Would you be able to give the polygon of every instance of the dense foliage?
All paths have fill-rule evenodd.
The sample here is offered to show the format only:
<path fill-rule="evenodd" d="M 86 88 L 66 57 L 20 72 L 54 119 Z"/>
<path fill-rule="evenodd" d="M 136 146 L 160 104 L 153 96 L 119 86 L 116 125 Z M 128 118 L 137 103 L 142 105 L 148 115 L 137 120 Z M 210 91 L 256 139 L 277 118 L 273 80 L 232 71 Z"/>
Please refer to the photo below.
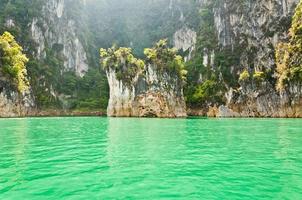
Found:
<path fill-rule="evenodd" d="M 185 91 L 186 100 L 189 107 L 196 107 L 205 105 L 209 103 L 221 103 L 223 100 L 223 92 L 226 90 L 225 85 L 225 81 L 231 85 L 236 85 L 235 79 L 229 70 L 232 65 L 236 65 L 238 63 L 238 59 L 236 59 L 236 55 L 238 52 L 233 51 L 230 49 L 221 50 L 218 45 L 214 23 L 214 8 L 217 2 L 218 1 L 210 1 L 202 7 L 199 12 L 199 21 L 200 21 L 195 50 L 193 53 L 193 58 L 186 63 L 186 68 L 188 72 L 187 79 L 187 84 Z M 207 54 L 207 57 L 202 56 Z"/>
<path fill-rule="evenodd" d="M 250 8 L 251 4 L 244 0 L 233 2 L 229 2 L 228 6 L 224 6 L 225 1 L 216 0 L 214 1 L 204 1 L 199 13 L 199 29 L 197 32 L 197 39 L 196 46 L 191 59 L 185 64 L 188 71 L 188 83 L 185 92 L 187 103 L 189 107 L 206 107 L 210 105 L 216 105 L 226 104 L 226 93 L 230 88 L 241 89 L 245 89 L 245 86 L 251 85 L 256 88 L 261 86 L 263 81 L 273 84 L 275 81 L 272 75 L 273 70 L 266 66 L 257 66 L 262 64 L 255 62 L 258 52 L 258 47 L 251 43 L 248 35 L 237 30 L 226 30 L 234 28 L 233 25 L 228 24 L 228 18 L 233 13 L 235 17 L 239 16 L 240 20 L 244 21 L 248 21 L 247 17 L 249 16 Z M 220 29 L 227 29 L 221 30 L 218 35 L 216 28 L 217 25 L 221 25 Z M 273 53 L 269 52 L 268 57 L 273 57 Z M 215 23 L 215 15 L 217 20 L 222 20 Z"/>
<path fill-rule="evenodd" d="M 28 61 L 28 59 L 24 53 L 23 55 L 23 50 L 21 46 L 16 42 L 14 38 L 9 32 L 5 32 L 4 34 L 0 36 L 0 78 L 3 76 L 8 79 L 9 79 L 10 83 L 17 89 L 17 91 L 21 93 L 27 90 L 29 85 L 28 82 L 27 75 L 26 64 Z"/>
<path fill-rule="evenodd" d="M 133 54 L 137 57 L 144 57 L 143 49 L 151 45 L 156 41 L 163 37 L 171 38 L 174 32 L 185 24 L 190 27 L 197 26 L 198 21 L 195 17 L 198 10 L 196 4 L 195 0 L 182 1 L 152 0 L 141 1 L 125 0 L 106 0 L 102 1 L 96 0 L 92 0 L 86 1 L 86 6 L 80 3 L 80 0 L 65 0 L 64 12 L 69 19 L 73 20 L 77 29 L 76 33 L 84 47 L 88 57 L 89 70 L 83 78 L 78 77 L 74 72 L 64 68 L 64 56 L 62 56 L 62 46 L 58 44 L 51 45 L 45 42 L 45 57 L 39 59 L 35 57 L 38 44 L 32 40 L 30 26 L 34 17 L 38 19 L 37 25 L 43 29 L 43 23 L 44 17 L 41 9 L 46 2 L 45 0 L 0 0 L 0 33 L 7 31 L 11 32 L 24 47 L 24 51 L 29 58 L 27 65 L 28 76 L 35 101 L 38 107 L 42 109 L 54 108 L 57 109 L 106 109 L 109 94 L 108 85 L 104 71 L 99 68 L 99 61 L 98 48 L 101 47 L 109 48 L 113 42 L 120 46 L 128 46 L 132 48 Z M 9 20 L 12 24 L 6 24 Z M 55 28 L 50 26 L 49 30 Z"/>
<path fill-rule="evenodd" d="M 80 17 L 84 11 L 78 1 L 74 0 L 65 0 L 66 7 L 64 8 L 69 18 L 74 20 L 77 27 L 81 30 L 79 36 L 86 49 L 90 68 L 83 78 L 76 76 L 75 72 L 64 69 L 64 56 L 62 56 L 62 44 L 58 44 L 50 45 L 45 42 L 45 58 L 36 58 L 36 51 L 38 44 L 35 43 L 31 37 L 30 26 L 34 17 L 38 19 L 38 27 L 43 19 L 41 10 L 46 1 L 44 0 L 4 0 L 0 2 L 0 32 L 8 31 L 14 34 L 19 42 L 24 46 L 24 50 L 29 59 L 27 65 L 27 69 L 29 80 L 35 101 L 36 105 L 42 109 L 63 109 L 90 110 L 105 110 L 107 106 L 108 96 L 108 85 L 104 73 L 99 69 L 98 64 L 97 48 L 92 45 L 88 46 L 87 43 L 93 44 L 91 33 L 87 28 L 85 18 Z M 52 29 L 51 25 L 49 28 Z"/>
<path fill-rule="evenodd" d="M 143 51 L 146 56 L 147 60 L 148 63 L 156 65 L 157 69 L 158 70 L 162 72 L 167 71 L 168 73 L 177 75 L 179 79 L 186 80 L 187 71 L 185 69 L 184 63 L 182 57 L 179 55 L 177 55 L 177 49 L 173 48 L 169 48 L 168 45 L 167 39 L 166 39 L 158 41 L 153 48 L 147 48 Z"/>
<path fill-rule="evenodd" d="M 108 99 L 108 85 L 104 71 L 109 68 L 114 69 L 118 79 L 129 82 L 145 65 L 141 58 L 146 57 L 146 64 L 155 64 L 159 70 L 174 74 L 186 81 L 185 92 L 186 99 L 189 107 L 208 105 L 223 102 L 225 93 L 230 87 L 237 88 L 245 82 L 259 83 L 270 78 L 272 84 L 275 84 L 275 79 L 272 75 L 274 68 L 269 73 L 266 66 L 255 66 L 254 58 L 257 53 L 257 47 L 247 48 L 247 36 L 240 35 L 241 41 L 234 41 L 232 46 L 219 46 L 214 23 L 215 9 L 221 9 L 222 0 L 204 1 L 200 8 L 200 1 L 194 0 L 179 1 L 153 0 L 136 1 L 132 0 L 88 0 L 84 7 L 81 0 L 65 0 L 64 13 L 76 26 L 76 34 L 86 51 L 89 65 L 89 70 L 84 77 L 78 77 L 73 70 L 64 68 L 63 44 L 53 44 L 45 43 L 45 57 L 41 58 L 35 57 L 38 44 L 32 40 L 30 28 L 33 18 L 39 19 L 37 25 L 43 29 L 43 19 L 42 6 L 45 5 L 46 0 L 0 0 L 0 33 L 10 31 L 24 48 L 24 52 L 29 58 L 27 65 L 28 77 L 37 106 L 41 108 L 90 109 L 106 109 Z M 277 75 L 278 89 L 284 89 L 290 81 L 302 81 L 302 50 L 301 46 L 302 36 L 302 2 L 297 7 L 290 31 L 290 40 L 286 43 L 280 43 L 276 51 L 277 62 Z M 197 31 L 197 43 L 189 61 L 186 64 L 168 42 L 173 40 L 161 40 L 151 48 L 145 49 L 161 38 L 171 38 L 176 31 L 184 27 L 192 28 Z M 11 78 L 16 88 L 20 91 L 26 89 L 27 82 L 25 78 L 26 74 L 19 70 L 20 74 L 8 67 L 1 67 L 1 73 Z M 244 0 L 240 0 L 235 3 L 230 3 L 224 12 L 248 13 L 250 4 Z M 108 48 L 107 50 L 101 49 L 101 58 L 104 69 L 99 68 L 98 47 Z M 113 43 L 131 48 L 109 48 Z M 245 66 L 241 66 L 240 59 L 247 56 Z M 188 56 L 188 52 L 179 52 L 183 56 Z M 247 55 L 241 53 L 242 48 Z M 242 15 L 244 21 L 247 15 Z M 288 29 L 288 24 L 282 27 Z M 50 24 L 49 30 L 54 29 Z M 19 65 L 20 70 L 23 65 Z"/>
<path fill-rule="evenodd" d="M 117 48 L 114 46 L 106 50 L 106 49 L 101 48 L 100 51 L 101 64 L 106 71 L 114 70 L 117 79 L 122 80 L 125 84 L 130 85 L 132 84 L 135 77 L 141 72 L 145 69 L 146 64 L 154 65 L 156 69 L 159 73 L 167 73 L 171 76 L 176 75 L 177 79 L 185 81 L 187 72 L 186 72 L 183 60 L 181 56 L 177 54 L 177 49 L 173 48 L 169 48 L 168 44 L 167 39 L 163 39 L 158 42 L 151 48 L 147 48 L 143 51 L 146 57 L 146 61 L 139 59 L 134 57 L 132 53 L 132 49 L 123 47 Z"/>
<path fill-rule="evenodd" d="M 290 29 L 289 34 L 290 38 L 288 43 L 280 43 L 277 48 L 276 52 L 277 68 L 277 78 L 278 76 L 277 89 L 282 91 L 287 86 L 289 82 L 293 81 L 302 82 L 302 2 L 300 2 L 297 7 L 292 21 L 292 25 Z"/>
<path fill-rule="evenodd" d="M 107 70 L 114 70 L 117 78 L 119 80 L 123 80 L 125 84 L 126 83 L 130 85 L 132 82 L 135 76 L 137 75 L 138 71 L 143 70 L 143 69 L 145 65 L 144 61 L 140 59 L 138 59 L 133 56 L 131 48 L 126 48 L 122 47 L 117 49 L 114 45 L 113 47 L 106 50 L 102 48 L 100 51 L 101 63 L 104 69 Z"/>

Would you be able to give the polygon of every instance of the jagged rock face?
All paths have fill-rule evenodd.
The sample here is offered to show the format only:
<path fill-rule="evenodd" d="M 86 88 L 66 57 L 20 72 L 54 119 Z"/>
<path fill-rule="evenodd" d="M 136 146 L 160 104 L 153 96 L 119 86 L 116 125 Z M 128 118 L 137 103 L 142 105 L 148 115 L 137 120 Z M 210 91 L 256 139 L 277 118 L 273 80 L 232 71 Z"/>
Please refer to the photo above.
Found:
<path fill-rule="evenodd" d="M 188 55 L 189 56 L 185 57 L 185 61 L 191 59 L 192 53 L 194 51 L 197 37 L 197 33 L 193 30 L 187 27 L 184 27 L 175 32 L 175 33 L 173 37 L 174 47 L 178 49 L 178 50 L 182 50 L 184 52 L 188 51 Z"/>
<path fill-rule="evenodd" d="M 42 59 L 46 57 L 46 47 L 50 48 L 59 47 L 58 51 L 63 55 L 64 59 L 64 65 L 65 71 L 75 71 L 77 75 L 82 77 L 88 69 L 88 63 L 85 49 L 84 48 L 77 35 L 75 23 L 68 15 L 66 11 L 66 2 L 63 0 L 47 0 L 45 4 L 42 9 L 42 17 L 33 19 L 31 25 L 31 33 L 32 37 L 37 44 L 37 53 L 36 57 L 39 59 Z"/>
<path fill-rule="evenodd" d="M 158 73 L 155 65 L 148 65 L 145 70 L 138 73 L 136 77 L 132 80 L 130 85 L 123 82 L 124 81 L 116 79 L 115 71 L 111 69 L 107 70 L 107 76 L 110 89 L 110 97 L 107 112 L 107 116 L 124 117 L 160 117 L 164 118 L 185 117 L 186 115 L 186 110 L 181 81 L 174 77 L 172 77 L 166 73 L 162 74 Z"/>
<path fill-rule="evenodd" d="M 275 56 L 274 49 L 279 42 L 287 38 L 288 26 L 284 25 L 285 20 L 290 21 L 292 14 L 299 0 L 273 0 L 269 1 L 255 1 L 249 5 L 251 11 L 240 15 L 234 13 L 230 15 L 226 14 L 226 4 L 221 8 L 217 9 L 215 16 L 215 24 L 218 31 L 218 39 L 221 45 L 225 46 L 235 44 L 237 41 L 242 42 L 246 41 L 247 49 L 257 49 L 252 53 L 253 57 L 252 61 L 248 61 L 251 51 L 247 50 L 242 54 L 240 62 L 242 66 L 249 63 L 253 65 L 254 69 L 261 70 L 256 68 L 262 67 L 274 70 L 275 66 Z M 288 91 L 284 91 L 282 95 L 275 90 L 275 86 L 267 82 L 263 82 L 259 85 L 255 87 L 255 83 L 243 85 L 237 95 L 231 96 L 231 100 L 227 102 L 227 106 L 244 117 L 250 116 L 273 117 L 302 117 L 302 92 L 301 87 L 294 86 L 294 91 L 291 86 Z"/>
<path fill-rule="evenodd" d="M 288 90 L 281 93 L 277 93 L 270 84 L 264 82 L 257 86 L 253 85 L 248 85 L 236 91 L 231 88 L 227 95 L 228 95 L 228 100 L 225 106 L 221 105 L 218 109 L 216 106 L 210 108 L 208 115 L 212 117 L 274 117 L 278 118 L 283 117 L 296 118 L 302 118 L 302 87 L 300 84 L 299 86 L 295 85 L 289 87 Z"/>
<path fill-rule="evenodd" d="M 183 95 L 182 81 L 178 79 L 175 75 L 171 75 L 165 72 L 157 72 L 157 66 L 149 64 L 146 69 L 144 77 L 136 87 L 136 95 L 134 103 L 134 115 L 142 117 L 148 116 L 163 117 L 168 117 L 172 118 L 175 117 L 186 117 L 186 107 Z"/>
<path fill-rule="evenodd" d="M 33 111 L 34 106 L 34 102 L 30 91 L 28 92 L 24 92 L 23 94 L 19 94 L 12 89 L 5 81 L 1 80 L 0 81 L 0 117 L 15 117 L 26 116 L 30 115 Z"/>
<path fill-rule="evenodd" d="M 240 1 L 224 0 L 214 6 L 214 25 L 216 30 L 218 45 L 221 50 L 226 50 L 239 52 L 237 56 L 239 61 L 237 66 L 229 66 L 232 74 L 239 74 L 243 69 L 247 69 L 251 72 L 258 71 L 270 71 L 274 72 L 276 67 L 275 54 L 275 48 L 279 42 L 283 41 L 288 39 L 288 31 L 295 8 L 299 0 L 272 0 Z M 209 108 L 208 116 L 225 117 L 302 117 L 302 90 L 301 85 L 293 83 L 288 87 L 286 91 L 280 92 L 276 91 L 274 81 L 265 80 L 259 82 L 255 81 L 251 81 L 247 83 L 240 83 L 241 88 L 235 89 L 228 86 L 229 90 L 225 95 L 226 100 L 225 105 L 219 105 Z M 204 58 L 204 66 L 210 65 L 215 68 L 210 60 L 219 52 L 210 52 L 205 49 Z M 200 1 L 201 6 L 206 4 L 210 1 Z"/>
<path fill-rule="evenodd" d="M 121 116 L 128 117 L 132 116 L 132 102 L 134 101 L 135 95 L 135 89 L 134 85 L 129 86 L 125 84 L 122 80 L 118 80 L 116 76 L 116 74 L 114 70 L 110 68 L 106 73 L 107 75 L 108 83 L 110 87 L 110 96 L 108 104 L 107 113 L 108 116 Z M 137 81 L 137 77 L 136 76 L 132 82 L 136 82 Z"/>
<path fill-rule="evenodd" d="M 275 66 L 274 47 L 282 40 L 286 39 L 288 30 L 294 10 L 299 0 L 269 0 L 243 1 L 240 3 L 229 0 L 223 0 L 214 10 L 214 20 L 217 33 L 218 43 L 223 47 L 232 47 L 232 49 L 238 46 L 244 47 L 240 60 L 240 64 L 244 67 L 253 67 L 255 68 L 263 66 L 272 70 Z M 248 56 L 252 54 L 253 58 L 251 60 Z"/>
<path fill-rule="evenodd" d="M 33 111 L 34 102 L 31 99 L 29 94 L 25 94 L 20 97 L 15 93 L 13 92 L 9 94 L 9 97 L 5 92 L 1 92 L 3 93 L 0 93 L 0 117 L 18 117 L 31 115 L 31 114 Z"/>

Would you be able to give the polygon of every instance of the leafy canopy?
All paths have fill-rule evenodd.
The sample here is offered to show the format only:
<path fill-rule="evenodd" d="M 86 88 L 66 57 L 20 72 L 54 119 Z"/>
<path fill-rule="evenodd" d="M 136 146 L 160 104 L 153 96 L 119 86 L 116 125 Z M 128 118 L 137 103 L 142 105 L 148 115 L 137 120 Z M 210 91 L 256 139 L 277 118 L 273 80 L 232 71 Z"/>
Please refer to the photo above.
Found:
<path fill-rule="evenodd" d="M 153 48 L 146 48 L 144 51 L 144 55 L 145 53 L 148 62 L 157 66 L 158 70 L 163 71 L 165 70 L 173 74 L 174 73 L 180 78 L 183 80 L 187 79 L 186 78 L 187 72 L 185 69 L 184 63 L 182 57 L 179 55 L 177 55 L 177 49 L 173 48 L 168 48 L 168 44 L 167 39 L 163 39 L 158 42 L 157 42 Z"/>
<path fill-rule="evenodd" d="M 111 69 L 115 70 L 116 74 L 118 80 L 122 80 L 130 84 L 133 79 L 137 74 L 138 71 L 143 69 L 145 65 L 144 61 L 139 59 L 135 58 L 132 53 L 132 49 L 123 47 L 117 49 L 114 45 L 113 47 L 106 50 L 102 48 L 100 50 L 101 63 L 104 69 L 106 70 Z"/>
<path fill-rule="evenodd" d="M 28 59 L 25 54 L 22 53 L 23 50 L 21 46 L 15 41 L 14 36 L 12 36 L 9 32 L 5 32 L 4 34 L 0 36 L 0 75 L 2 75 L 6 78 L 8 78 L 18 91 L 19 92 L 23 92 L 27 90 L 28 90 L 29 85 L 27 77 L 26 63 L 28 62 Z"/>
<path fill-rule="evenodd" d="M 276 51 L 277 71 L 277 90 L 283 90 L 290 81 L 295 81 L 302 82 L 302 2 L 300 2 L 297 7 L 292 21 L 292 25 L 289 31 L 290 38 L 288 43 L 280 43 L 277 47 Z"/>
<path fill-rule="evenodd" d="M 142 60 L 134 57 L 132 53 L 132 49 L 123 47 L 117 48 L 114 46 L 106 50 L 102 48 L 100 50 L 101 64 L 105 70 L 111 69 L 115 70 L 116 74 L 118 80 L 122 80 L 130 83 L 137 74 L 138 70 L 143 70 L 145 66 L 145 62 Z M 181 56 L 177 55 L 177 49 L 173 48 L 168 48 L 167 39 L 158 41 L 153 48 L 147 48 L 143 51 L 146 57 L 146 61 L 150 64 L 155 64 L 158 71 L 164 72 L 168 72 L 171 74 L 175 74 L 184 81 L 185 81 L 187 72 L 185 68 L 183 60 Z"/>

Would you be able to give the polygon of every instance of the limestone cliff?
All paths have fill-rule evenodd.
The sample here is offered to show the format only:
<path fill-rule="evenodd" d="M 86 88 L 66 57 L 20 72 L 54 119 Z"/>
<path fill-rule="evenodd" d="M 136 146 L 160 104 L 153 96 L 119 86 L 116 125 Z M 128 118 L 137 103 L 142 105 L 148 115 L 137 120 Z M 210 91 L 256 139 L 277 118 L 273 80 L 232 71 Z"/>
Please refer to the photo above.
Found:
<path fill-rule="evenodd" d="M 126 48 L 103 50 L 101 50 L 102 63 L 106 70 L 110 91 L 110 97 L 107 112 L 107 116 L 140 117 L 163 117 L 161 118 L 186 117 L 186 107 L 183 92 L 183 82 L 181 74 L 182 64 L 181 57 L 175 55 L 176 51 L 173 49 L 168 49 L 166 41 L 162 40 L 152 49 L 146 49 L 145 53 L 148 59 L 146 64 L 142 61 L 134 58 L 131 53 L 131 50 Z M 161 60 L 161 56 L 168 60 Z"/>
<path fill-rule="evenodd" d="M 31 115 L 34 111 L 34 102 L 30 90 L 25 92 L 19 93 L 11 85 L 4 77 L 0 77 L 0 117 L 17 117 Z"/>
<path fill-rule="evenodd" d="M 141 50 L 159 38 L 166 37 L 173 39 L 172 43 L 187 63 L 188 76 L 185 85 L 175 71 L 171 72 L 168 67 L 149 60 L 142 69 L 136 71 L 126 66 L 122 71 L 115 67 L 106 69 L 110 92 L 108 111 L 109 116 L 158 116 L 162 117 L 185 116 L 184 95 L 190 112 L 222 117 L 226 116 L 285 117 L 301 117 L 301 82 L 292 82 L 282 91 L 275 90 L 277 81 L 275 51 L 280 42 L 289 42 L 288 34 L 295 8 L 299 0 L 188 0 L 128 1 L 110 0 L 101 1 L 69 0 L 47 0 L 43 1 L 0 1 L 1 9 L 0 14 L 0 32 L 11 31 L 23 47 L 30 60 L 28 64 L 29 80 L 32 86 L 30 103 L 21 103 L 28 106 L 34 102 L 40 108 L 70 109 L 93 104 L 97 107 L 101 100 L 103 110 L 107 106 L 108 90 L 104 71 L 98 69 L 98 58 L 95 52 L 102 46 L 107 47 L 115 42 L 119 45 L 131 46 L 137 56 L 143 56 Z M 24 100 L 17 99 L 14 90 L 4 85 L 1 90 L 2 105 L 10 105 L 6 109 L 18 114 L 20 106 L 14 107 Z M 242 72 L 247 72 L 248 78 L 240 80 Z"/>
<path fill-rule="evenodd" d="M 59 90 L 58 83 L 59 76 L 66 72 L 70 72 L 74 73 L 79 77 L 83 77 L 88 70 L 88 61 L 86 51 L 78 33 L 80 32 L 77 24 L 81 19 L 81 12 L 75 9 L 76 6 L 84 6 L 85 1 L 79 0 L 75 1 L 63 0 L 48 0 L 44 1 L 21 2 L 19 3 L 2 2 L 5 9 L 9 5 L 16 8 L 15 11 L 0 10 L 4 20 L 2 30 L 7 30 L 13 33 L 23 47 L 30 61 L 27 67 L 32 90 L 28 94 L 16 95 L 14 90 L 8 87 L 4 84 L 0 85 L 4 89 L 1 93 L 1 102 L 2 108 L 0 114 L 2 116 L 13 116 L 24 115 L 29 112 L 31 112 L 34 105 L 44 105 L 43 101 L 47 104 L 64 104 L 56 102 L 64 102 L 68 95 L 64 94 Z M 29 13 L 25 16 L 21 15 L 23 10 Z M 27 102 L 30 97 L 30 103 Z"/>
<path fill-rule="evenodd" d="M 230 14 L 225 14 L 223 17 L 223 12 L 228 13 L 225 6 L 216 10 L 215 19 L 215 25 L 217 29 L 219 42 L 222 46 L 233 45 L 238 41 L 237 44 L 246 40 L 245 49 L 241 55 L 240 64 L 243 67 L 247 65 L 250 71 L 275 71 L 276 66 L 275 57 L 275 51 L 277 44 L 281 41 L 287 40 L 288 29 L 289 27 L 286 23 L 290 23 L 295 8 L 299 0 L 275 0 L 273 1 L 257 1 L 249 5 L 251 11 L 241 15 L 237 12 Z M 230 88 L 228 100 L 226 104 L 229 108 L 238 113 L 244 117 L 250 116 L 263 117 L 302 117 L 302 89 L 301 85 L 292 85 L 282 92 L 277 92 L 275 88 L 275 82 L 270 82 L 267 80 L 262 80 L 257 84 L 257 80 L 250 83 L 241 83 L 241 87 L 237 90 L 237 94 Z M 241 22 L 244 18 L 244 23 Z M 221 115 L 224 116 L 223 112 Z M 251 60 L 251 55 L 253 56 Z"/>
<path fill-rule="evenodd" d="M 30 60 L 27 66 L 29 77 L 36 106 L 40 109 L 61 109 L 65 110 L 76 109 L 106 109 L 108 98 L 108 87 L 105 73 L 99 69 L 97 51 L 100 46 L 108 47 L 113 43 L 125 46 L 131 46 L 138 56 L 142 56 L 142 50 L 160 38 L 165 37 L 171 38 L 175 30 L 181 28 L 184 24 L 185 19 L 190 19 L 194 0 L 185 1 L 177 0 L 139 1 L 127 0 L 123 1 L 117 0 L 106 0 L 102 1 L 96 0 L 33 0 L 31 1 L 0 1 L 0 32 L 9 31 L 15 36 Z"/>
<path fill-rule="evenodd" d="M 29 87 L 27 73 L 26 64 L 28 61 L 28 59 L 24 53 L 22 48 L 15 39 L 15 37 L 8 32 L 4 32 L 0 37 L 0 117 L 8 117 L 23 116 L 27 115 L 29 111 L 33 108 L 33 102 L 31 94 L 31 88 Z"/>
<path fill-rule="evenodd" d="M 227 117 L 302 117 L 302 92 L 301 83 L 291 83 L 284 91 L 280 92 L 276 90 L 276 67 L 275 50 L 279 42 L 288 41 L 288 32 L 295 9 L 299 0 L 275 0 L 239 1 L 223 0 L 216 4 L 211 1 L 200 1 L 201 8 L 205 7 L 210 8 L 213 20 L 212 26 L 215 28 L 213 36 L 198 35 L 212 41 L 212 45 L 203 45 L 202 52 L 196 52 L 197 54 L 202 53 L 204 66 L 213 68 L 214 73 L 218 74 L 218 80 L 224 89 L 219 91 L 225 94 L 221 97 L 223 102 L 212 102 L 205 105 L 209 110 L 208 115 L 212 116 Z M 246 69 L 250 76 L 244 81 L 239 81 L 239 75 Z M 230 83 L 230 79 L 237 79 L 237 84 Z"/>
<path fill-rule="evenodd" d="M 143 117 L 186 117 L 186 107 L 184 99 L 182 85 L 182 81 L 176 76 L 167 72 L 158 72 L 158 66 L 152 64 L 148 64 L 146 68 L 143 76 L 139 77 L 136 87 L 136 93 L 135 98 L 133 104 L 133 115 Z"/>
<path fill-rule="evenodd" d="M 174 47 L 178 49 L 178 50 L 182 50 L 183 52 L 187 52 L 187 56 L 185 57 L 185 61 L 187 61 L 191 59 L 192 53 L 194 50 L 197 37 L 197 35 L 195 31 L 185 26 L 178 30 L 177 30 L 173 36 L 173 39 Z"/>
<path fill-rule="evenodd" d="M 148 65 L 144 70 L 138 73 L 132 81 L 130 86 L 126 84 L 121 80 L 117 80 L 115 71 L 111 69 L 107 70 L 107 75 L 110 88 L 110 96 L 107 114 L 108 116 L 139 117 L 160 117 L 164 118 L 185 117 L 186 115 L 186 108 L 182 88 L 178 80 L 166 73 L 160 75 L 157 71 L 157 67 L 153 65 Z"/>
<path fill-rule="evenodd" d="M 56 49 L 62 55 L 64 64 L 64 71 L 75 71 L 77 75 L 82 77 L 88 69 L 88 63 L 86 53 L 82 44 L 77 34 L 77 29 L 74 21 L 68 13 L 67 10 L 68 5 L 65 0 L 47 0 L 45 4 L 42 7 L 41 16 L 38 18 L 33 18 L 31 24 L 31 34 L 33 38 L 37 45 L 37 50 L 36 57 L 39 59 L 46 59 L 47 48 Z M 83 4 L 86 2 L 75 2 L 76 3 Z"/>
<path fill-rule="evenodd" d="M 113 68 L 109 68 L 106 72 L 109 86 L 110 88 L 110 94 L 107 111 L 107 115 L 110 116 L 132 116 L 132 104 L 134 100 L 135 96 L 135 89 L 134 84 L 137 80 L 137 76 L 130 82 L 134 83 L 130 86 L 125 84 L 122 80 L 118 80 L 116 76 L 116 73 Z"/>
<path fill-rule="evenodd" d="M 20 96 L 15 92 L 11 92 L 13 91 L 8 92 L 4 89 L 0 94 L 0 117 L 17 117 L 33 115 L 31 114 L 34 113 L 34 103 L 29 93 L 23 94 Z"/>

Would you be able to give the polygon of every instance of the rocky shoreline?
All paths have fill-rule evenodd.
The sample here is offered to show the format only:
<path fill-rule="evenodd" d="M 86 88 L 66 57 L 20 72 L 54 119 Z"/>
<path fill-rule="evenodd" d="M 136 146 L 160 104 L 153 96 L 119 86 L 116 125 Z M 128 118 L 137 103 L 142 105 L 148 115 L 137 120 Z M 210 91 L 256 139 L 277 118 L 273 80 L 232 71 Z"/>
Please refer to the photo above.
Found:
<path fill-rule="evenodd" d="M 14 113 L 0 113 L 0 118 L 17 118 L 36 117 L 67 117 L 94 116 L 107 116 L 106 113 L 107 112 L 97 111 L 73 111 L 55 110 L 49 110 L 41 111 L 35 110 L 37 111 L 32 111 L 25 113 L 18 114 Z"/>
<path fill-rule="evenodd" d="M 175 116 L 161 117 L 155 117 L 158 118 L 178 118 L 197 117 L 220 118 L 302 118 L 302 107 L 295 107 L 299 112 L 286 113 L 283 115 L 277 115 L 275 114 L 270 116 L 268 115 L 262 115 L 258 114 L 250 115 L 240 114 L 232 110 L 227 107 L 222 105 L 223 106 L 213 106 L 208 109 L 202 108 L 191 108 L 187 109 L 187 116 L 183 116 L 179 117 Z M 102 111 L 74 111 L 52 110 L 45 111 L 37 111 L 19 115 L 15 114 L 10 114 L 4 115 L 4 113 L 0 113 L 0 118 L 16 118 L 37 117 L 78 117 L 85 116 L 89 117 L 89 116 L 93 117 L 94 116 L 107 117 L 107 113 Z M 142 118 L 155 118 L 152 116 L 135 116 Z M 293 108 L 288 108 L 283 111 L 293 111 Z"/>
<path fill-rule="evenodd" d="M 203 108 L 197 109 L 188 109 L 188 116 L 197 116 L 213 118 L 302 118 L 302 108 L 301 106 L 293 108 L 283 108 L 283 109 L 280 113 L 276 112 L 271 115 L 265 115 L 261 114 L 258 112 L 251 112 L 251 116 L 246 113 L 239 113 L 223 105 L 220 106 L 215 106 L 211 107 L 208 109 L 201 109 Z"/>

